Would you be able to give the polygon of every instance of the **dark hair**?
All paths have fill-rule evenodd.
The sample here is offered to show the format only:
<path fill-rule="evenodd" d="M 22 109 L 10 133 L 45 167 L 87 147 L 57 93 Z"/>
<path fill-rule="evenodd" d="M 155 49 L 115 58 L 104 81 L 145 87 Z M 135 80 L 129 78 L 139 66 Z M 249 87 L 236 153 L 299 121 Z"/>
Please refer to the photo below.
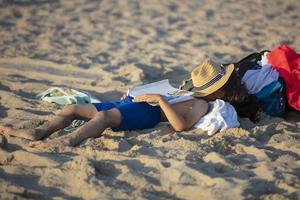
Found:
<path fill-rule="evenodd" d="M 223 100 L 230 102 L 234 102 L 239 103 L 244 101 L 244 100 L 248 95 L 247 89 L 242 85 L 240 77 L 238 75 L 235 70 L 234 70 L 227 81 L 220 89 L 224 94 Z"/>
<path fill-rule="evenodd" d="M 234 70 L 226 83 L 220 89 L 224 94 L 223 100 L 227 101 L 232 104 L 235 108 L 237 112 L 240 117 L 246 117 L 250 118 L 250 120 L 254 122 L 258 121 L 260 112 L 260 106 L 258 101 L 256 97 L 253 95 L 248 94 L 247 90 L 243 84 L 241 83 L 241 79 L 240 77 L 235 70 Z"/>

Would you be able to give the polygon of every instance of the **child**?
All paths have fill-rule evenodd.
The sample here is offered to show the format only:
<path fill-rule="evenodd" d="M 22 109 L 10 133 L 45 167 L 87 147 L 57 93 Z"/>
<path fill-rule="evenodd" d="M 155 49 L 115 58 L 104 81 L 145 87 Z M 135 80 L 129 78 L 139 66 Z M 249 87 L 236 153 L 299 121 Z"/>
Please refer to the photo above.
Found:
<path fill-rule="evenodd" d="M 31 147 L 44 148 L 59 146 L 75 146 L 87 138 L 100 136 L 103 131 L 107 128 L 111 128 L 115 131 L 145 129 L 152 128 L 160 122 L 165 121 L 169 121 L 172 127 L 177 131 L 182 131 L 190 129 L 208 110 L 208 105 L 206 101 L 198 98 L 193 98 L 189 100 L 170 105 L 161 95 L 155 94 L 146 94 L 132 98 L 128 96 L 120 101 L 103 103 L 87 104 L 75 104 L 66 106 L 52 119 L 36 129 L 30 130 L 15 130 L 8 127 L 0 126 L 0 133 L 32 140 L 39 140 L 50 135 L 56 131 L 67 127 L 75 119 L 80 119 L 88 121 L 88 122 L 70 134 L 56 138 L 50 141 L 41 141 L 31 142 Z M 160 106 L 152 106 L 147 103 L 157 104 Z"/>

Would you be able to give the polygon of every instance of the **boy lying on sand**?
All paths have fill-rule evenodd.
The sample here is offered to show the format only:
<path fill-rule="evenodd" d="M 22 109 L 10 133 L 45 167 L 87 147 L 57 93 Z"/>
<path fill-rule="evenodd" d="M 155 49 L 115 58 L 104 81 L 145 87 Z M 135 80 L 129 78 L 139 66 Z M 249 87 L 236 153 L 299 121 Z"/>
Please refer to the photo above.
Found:
<path fill-rule="evenodd" d="M 53 146 L 59 146 L 63 145 L 68 146 L 74 146 L 78 144 L 82 141 L 88 138 L 101 136 L 101 133 L 107 128 L 111 128 L 115 131 L 130 130 L 134 130 L 152 128 L 160 122 L 165 121 L 169 121 L 173 128 L 177 131 L 182 131 L 190 129 L 199 119 L 202 116 L 207 112 L 208 108 L 206 101 L 196 98 L 171 105 L 160 95 L 156 94 L 149 94 L 136 97 L 133 102 L 129 96 L 119 102 L 87 104 L 78 104 L 68 105 L 58 112 L 56 116 L 38 128 L 31 130 L 14 130 L 11 128 L 0 126 L 0 131 L 5 134 L 28 139 L 31 140 L 39 140 L 50 135 L 56 131 L 64 128 L 70 125 L 71 122 L 76 119 L 80 119 L 88 121 L 87 123 L 70 134 L 56 138 L 48 142 L 42 141 L 33 142 L 29 145 L 32 147 L 45 148 Z M 147 103 L 154 103 L 160 106 L 152 106 Z"/>
<path fill-rule="evenodd" d="M 193 83 L 202 86 L 198 87 L 193 87 L 194 94 L 192 99 L 170 105 L 160 94 L 149 94 L 138 96 L 133 99 L 128 96 L 120 101 L 90 104 L 80 104 L 68 105 L 58 112 L 56 116 L 38 128 L 31 130 L 15 130 L 8 127 L 0 126 L 0 133 L 13 136 L 24 138 L 31 140 L 39 140 L 50 135 L 56 131 L 64 128 L 70 125 L 73 120 L 78 119 L 87 120 L 85 124 L 73 132 L 67 135 L 59 137 L 49 141 L 37 141 L 29 143 L 31 147 L 44 148 L 55 146 L 74 146 L 86 139 L 92 137 L 99 137 L 106 128 L 111 128 L 115 131 L 134 130 L 153 128 L 160 122 L 168 121 L 176 131 L 180 131 L 189 130 L 201 117 L 205 115 L 208 110 L 208 104 L 204 99 L 211 100 L 218 98 L 218 95 L 211 96 L 210 94 L 215 94 L 230 78 L 234 68 L 233 64 L 226 67 L 208 61 L 192 70 L 191 77 Z M 152 106 L 147 103 L 158 104 L 158 106 Z M 233 93 L 229 91 L 229 96 Z"/>

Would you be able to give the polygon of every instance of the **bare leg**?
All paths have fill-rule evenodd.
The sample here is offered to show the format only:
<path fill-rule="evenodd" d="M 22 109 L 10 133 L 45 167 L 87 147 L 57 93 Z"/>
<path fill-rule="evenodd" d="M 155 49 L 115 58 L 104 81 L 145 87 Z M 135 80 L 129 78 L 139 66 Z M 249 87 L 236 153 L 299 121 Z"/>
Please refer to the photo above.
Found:
<path fill-rule="evenodd" d="M 110 109 L 112 110 L 97 112 L 99 113 L 95 114 L 93 118 L 81 127 L 72 133 L 68 135 L 59 137 L 52 140 L 48 142 L 43 141 L 31 142 L 30 146 L 32 147 L 39 148 L 46 148 L 56 146 L 74 146 L 78 144 L 84 140 L 91 137 L 97 137 L 101 135 L 101 134 L 106 128 L 111 127 L 117 127 L 120 125 L 121 121 L 121 115 L 118 109 Z"/>
<path fill-rule="evenodd" d="M 15 130 L 11 128 L 3 126 L 0 125 L 0 134 L 9 135 L 23 138 L 31 140 L 38 140 L 42 138 L 50 135 L 56 131 L 66 127 L 75 119 L 80 119 L 89 120 L 93 118 L 93 117 L 97 112 L 96 108 L 91 104 L 78 105 L 76 104 L 74 105 L 70 105 L 66 106 L 61 110 L 60 110 L 56 116 L 41 126 L 35 129 L 29 130 Z"/>

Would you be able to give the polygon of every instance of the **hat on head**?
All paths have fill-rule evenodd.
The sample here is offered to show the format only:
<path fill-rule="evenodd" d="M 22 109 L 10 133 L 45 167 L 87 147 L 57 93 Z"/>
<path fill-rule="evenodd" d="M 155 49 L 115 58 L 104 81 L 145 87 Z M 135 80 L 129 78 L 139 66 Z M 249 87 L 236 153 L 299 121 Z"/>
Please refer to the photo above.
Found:
<path fill-rule="evenodd" d="M 190 81 L 186 81 L 187 88 L 189 87 L 191 91 L 196 92 L 198 96 L 203 97 L 209 95 L 213 93 L 222 87 L 228 80 L 234 69 L 234 65 L 232 64 L 225 66 L 221 64 L 218 64 L 210 60 L 207 60 L 192 70 L 191 75 Z M 181 89 L 185 89 L 184 85 Z"/>

